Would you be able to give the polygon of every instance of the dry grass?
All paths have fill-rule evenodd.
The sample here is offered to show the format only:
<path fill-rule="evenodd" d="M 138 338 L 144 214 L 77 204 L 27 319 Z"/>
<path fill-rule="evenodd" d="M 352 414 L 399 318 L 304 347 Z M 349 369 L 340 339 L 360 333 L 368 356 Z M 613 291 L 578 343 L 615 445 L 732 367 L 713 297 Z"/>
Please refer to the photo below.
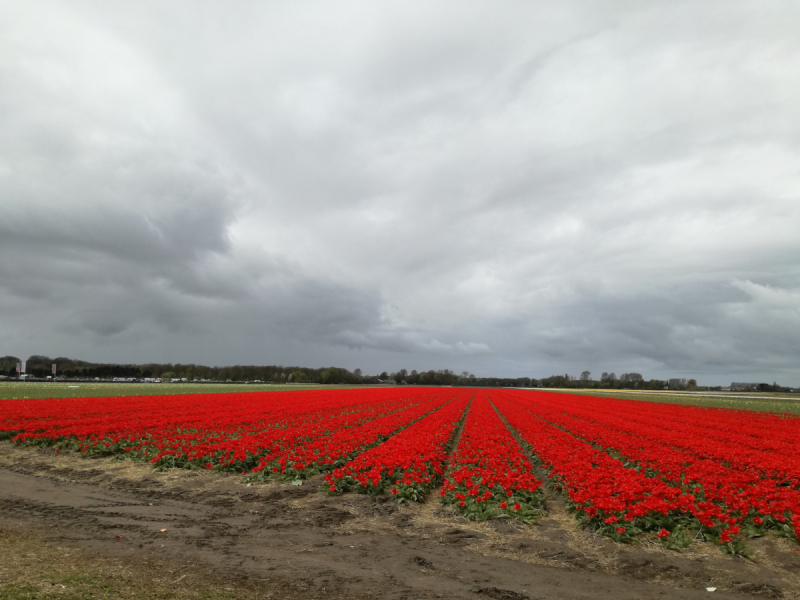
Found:
<path fill-rule="evenodd" d="M 251 589 L 233 582 L 212 581 L 191 564 L 166 564 L 161 561 L 122 561 L 91 555 L 44 540 L 32 534 L 0 530 L 0 600 L 29 600 L 42 598 L 65 600 L 102 599 L 177 599 L 203 599 L 207 600 L 248 599 L 261 597 Z"/>

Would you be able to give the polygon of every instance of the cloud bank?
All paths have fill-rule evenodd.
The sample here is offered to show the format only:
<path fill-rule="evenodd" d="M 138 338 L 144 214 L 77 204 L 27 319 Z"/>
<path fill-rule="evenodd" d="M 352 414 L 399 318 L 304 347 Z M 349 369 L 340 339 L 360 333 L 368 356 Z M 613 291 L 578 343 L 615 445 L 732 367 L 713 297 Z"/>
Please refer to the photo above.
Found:
<path fill-rule="evenodd" d="M 649 377 L 695 377 L 704 384 L 757 380 L 800 385 L 800 104 L 799 6 L 791 2 L 554 3 L 209 3 L 4 2 L 0 21 L 0 352 L 22 356 L 37 353 L 104 361 L 335 365 L 372 371 L 441 368 L 487 375 L 538 377 L 565 372 L 638 371 Z"/>

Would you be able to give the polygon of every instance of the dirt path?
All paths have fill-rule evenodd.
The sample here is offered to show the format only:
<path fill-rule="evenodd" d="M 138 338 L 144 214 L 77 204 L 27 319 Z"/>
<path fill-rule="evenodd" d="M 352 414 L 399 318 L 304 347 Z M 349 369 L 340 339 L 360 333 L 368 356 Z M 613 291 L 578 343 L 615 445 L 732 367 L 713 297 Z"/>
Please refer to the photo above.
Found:
<path fill-rule="evenodd" d="M 56 455 L 49 451 L 14 447 L 4 442 L 0 447 L 0 529 L 9 532 L 33 532 L 61 545 L 116 559 L 161 561 L 177 574 L 188 564 L 224 581 L 238 581 L 257 587 L 265 598 L 447 598 L 482 599 L 567 598 L 582 599 L 709 598 L 706 586 L 717 587 L 714 598 L 766 597 L 800 598 L 800 554 L 790 542 L 775 537 L 755 541 L 753 561 L 725 556 L 716 549 L 700 543 L 681 554 L 666 551 L 657 545 L 623 546 L 578 529 L 568 515 L 556 509 L 536 527 L 501 522 L 474 524 L 453 515 L 433 500 L 421 506 L 398 506 L 390 500 L 352 494 L 334 498 L 318 493 L 314 482 L 299 486 L 277 483 L 247 487 L 241 477 L 194 471 L 155 472 L 147 465 Z"/>

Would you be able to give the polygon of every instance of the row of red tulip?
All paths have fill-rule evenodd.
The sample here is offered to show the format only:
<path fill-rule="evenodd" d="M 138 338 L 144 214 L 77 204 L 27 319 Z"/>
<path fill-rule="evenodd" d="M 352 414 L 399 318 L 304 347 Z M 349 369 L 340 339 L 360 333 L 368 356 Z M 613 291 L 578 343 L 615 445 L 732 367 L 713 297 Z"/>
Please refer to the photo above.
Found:
<path fill-rule="evenodd" d="M 331 493 L 354 491 L 369 493 L 381 493 L 388 490 L 400 500 L 421 500 L 439 481 L 443 474 L 450 444 L 457 426 L 462 421 L 472 393 L 459 392 L 457 396 L 442 407 L 383 443 L 360 454 L 339 468 L 335 469 L 325 477 Z"/>
<path fill-rule="evenodd" d="M 307 478 L 321 472 L 328 472 L 343 465 L 361 452 L 383 442 L 429 413 L 440 408 L 447 401 L 452 398 L 448 395 L 436 395 L 412 406 L 363 423 L 356 427 L 343 428 L 292 446 L 279 452 L 264 455 L 259 464 L 252 471 L 258 475 L 253 477 L 254 480 L 276 477 L 295 480 Z"/>
<path fill-rule="evenodd" d="M 234 435 L 222 438 L 203 438 L 201 433 L 198 443 L 193 444 L 182 443 L 196 434 L 179 434 L 180 442 L 167 447 L 160 443 L 161 450 L 150 461 L 156 464 L 185 458 L 194 464 L 204 464 L 206 468 L 216 468 L 244 472 L 271 464 L 293 448 L 327 437 L 332 433 L 350 429 L 358 429 L 371 422 L 389 415 L 402 414 L 407 410 L 429 400 L 430 394 L 409 398 L 397 398 L 363 407 L 357 412 L 338 409 L 308 413 L 295 424 L 279 421 L 279 426 L 238 432 Z"/>
<path fill-rule="evenodd" d="M 542 513 L 544 495 L 540 489 L 541 483 L 532 472 L 532 464 L 486 397 L 484 393 L 478 391 L 472 401 L 458 445 L 452 456 L 440 495 L 446 503 L 452 504 L 460 513 L 473 520 L 483 520 L 495 517 L 512 517 L 531 523 Z"/>
<path fill-rule="evenodd" d="M 436 395 L 432 390 L 420 390 L 410 394 L 402 389 L 386 390 L 359 390 L 190 395 L 186 396 L 9 401 L 0 404 L 0 429 L 14 434 L 15 441 L 53 445 L 60 449 L 73 448 L 82 452 L 108 454 L 126 453 L 131 458 L 148 460 L 159 466 L 199 466 L 238 469 L 256 467 L 264 455 L 281 452 L 308 441 L 416 406 Z"/>
<path fill-rule="evenodd" d="M 489 396 L 509 423 L 529 445 L 553 485 L 566 493 L 571 508 L 575 510 L 579 520 L 595 527 L 598 531 L 625 542 L 641 531 L 633 522 L 635 518 L 657 513 L 666 514 L 675 506 L 679 505 L 680 491 L 659 480 L 651 479 L 633 469 L 628 468 L 617 459 L 551 424 L 512 401 L 514 396 L 492 391 Z"/>
<path fill-rule="evenodd" d="M 636 420 L 628 420 L 626 412 L 618 416 L 612 408 L 626 408 L 616 400 L 546 394 L 531 395 L 502 392 L 496 400 L 503 411 L 523 435 L 554 478 L 565 487 L 575 509 L 588 522 L 621 539 L 644 530 L 661 530 L 663 536 L 694 529 L 719 542 L 730 552 L 742 551 L 744 534 L 761 535 L 770 526 L 800 540 L 800 493 L 783 477 L 774 479 L 768 471 L 737 463 L 737 453 L 725 453 L 726 445 L 704 438 L 692 430 L 691 423 L 669 422 L 664 415 L 674 409 L 665 405 L 651 405 L 650 423 L 641 413 Z M 729 411 L 723 416 L 732 421 L 742 419 L 744 414 Z M 640 409 L 641 403 L 631 403 L 631 411 Z"/>
<path fill-rule="evenodd" d="M 800 487 L 800 424 L 795 416 L 776 417 L 772 415 L 695 408 L 671 405 L 639 406 L 645 403 L 633 403 L 609 399 L 604 404 L 604 414 L 624 414 L 624 419 L 618 417 L 614 426 L 638 434 L 641 428 L 661 429 L 662 437 L 672 446 L 683 449 L 699 457 L 723 462 L 734 469 L 757 473 L 761 476 L 773 477 L 792 487 Z M 580 416 L 573 408 L 591 412 L 583 413 L 587 419 L 596 413 L 596 406 L 573 402 L 569 404 L 570 414 Z M 662 426 L 665 421 L 670 423 L 669 431 L 665 432 Z"/>
<path fill-rule="evenodd" d="M 350 389 L 346 390 L 47 400 L 11 400 L 0 403 L 0 438 L 103 454 L 122 454 L 161 466 L 203 467 L 248 472 L 255 479 L 274 477 L 301 479 L 324 472 L 330 493 L 352 491 L 393 493 L 401 500 L 420 500 L 444 478 L 448 454 L 458 423 L 465 423 L 459 444 L 450 461 L 440 496 L 470 518 L 519 517 L 532 522 L 542 507 L 542 492 L 530 461 L 506 424 L 520 436 L 553 483 L 563 491 L 580 520 L 619 540 L 628 540 L 643 530 L 656 530 L 664 541 L 676 540 L 690 530 L 710 537 L 736 552 L 744 535 L 760 535 L 770 527 L 800 540 L 800 421 L 795 417 L 539 392 L 505 390 L 459 391 L 437 388 Z"/>

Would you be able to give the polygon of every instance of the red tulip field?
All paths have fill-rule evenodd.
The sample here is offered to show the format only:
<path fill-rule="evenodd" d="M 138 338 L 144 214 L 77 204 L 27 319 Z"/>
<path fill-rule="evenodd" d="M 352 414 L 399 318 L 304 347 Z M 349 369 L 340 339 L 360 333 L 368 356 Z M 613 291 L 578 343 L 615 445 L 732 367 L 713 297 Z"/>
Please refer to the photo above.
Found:
<path fill-rule="evenodd" d="M 207 577 L 219 598 L 478 598 L 590 597 L 604 599 L 661 597 L 680 588 L 679 597 L 694 598 L 714 590 L 721 598 L 800 597 L 800 422 L 796 414 L 705 407 L 519 389 L 397 386 L 393 387 L 199 393 L 106 397 L 0 399 L 0 553 L 27 573 L 36 554 L 47 570 L 69 548 L 68 573 L 74 573 L 74 553 L 88 549 L 89 570 L 119 560 L 146 597 L 208 598 Z M 107 597 L 122 575 L 97 583 L 92 594 L 74 582 L 101 581 L 70 574 L 52 597 Z M 9 597 L 51 597 L 54 578 L 50 574 L 34 587 L 14 586 Z M 0 560 L 0 597 L 5 597 L 4 579 L 13 576 Z"/>
<path fill-rule="evenodd" d="M 770 530 L 796 541 L 800 538 L 800 420 L 794 416 L 516 390 L 472 390 L 456 388 L 397 388 L 194 395 L 4 401 L 0 406 L 0 436 L 17 444 L 47 447 L 61 453 L 75 451 L 90 456 L 113 456 L 151 463 L 156 468 L 201 469 L 236 473 L 254 484 L 269 480 L 301 482 L 318 476 L 320 493 L 336 496 L 352 492 L 386 496 L 400 502 L 440 501 L 470 520 L 506 519 L 534 525 L 556 497 L 583 527 L 623 543 L 650 533 L 668 548 L 681 549 L 696 540 L 712 541 L 731 554 L 745 553 L 748 538 L 760 537 Z M 546 501 L 542 479 L 558 493 Z"/>

